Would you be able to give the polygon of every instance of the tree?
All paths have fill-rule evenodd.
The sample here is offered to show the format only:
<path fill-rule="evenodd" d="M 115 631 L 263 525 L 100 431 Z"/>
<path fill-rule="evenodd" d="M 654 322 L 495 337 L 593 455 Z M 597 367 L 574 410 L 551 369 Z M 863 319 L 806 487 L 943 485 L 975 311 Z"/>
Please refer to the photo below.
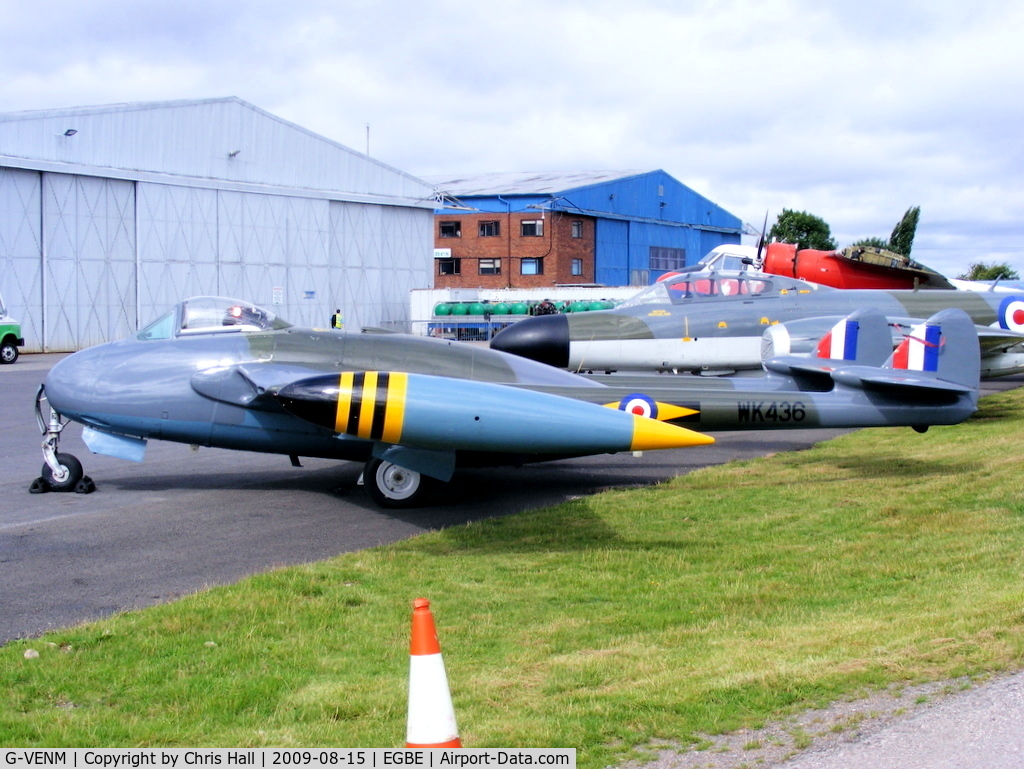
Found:
<path fill-rule="evenodd" d="M 910 255 L 920 215 L 920 207 L 916 206 L 908 209 L 900 221 L 895 227 L 890 237 L 888 249 L 896 253 L 909 257 Z"/>
<path fill-rule="evenodd" d="M 889 250 L 889 241 L 882 238 L 874 237 L 866 238 L 851 244 L 852 247 L 872 247 L 882 249 Z"/>
<path fill-rule="evenodd" d="M 874 247 L 894 252 L 909 257 L 920 215 L 920 207 L 916 206 L 908 209 L 893 230 L 888 240 L 876 237 L 865 238 L 850 245 L 852 246 Z"/>
<path fill-rule="evenodd" d="M 977 263 L 971 263 L 967 273 L 958 276 L 958 279 L 978 281 L 985 281 L 1002 279 L 1007 280 L 1018 280 L 1019 276 L 1017 272 L 1010 267 L 1008 263 L 996 264 L 998 263 L 988 264 L 979 262 Z"/>
<path fill-rule="evenodd" d="M 799 250 L 808 248 L 827 251 L 835 250 L 837 246 L 836 242 L 832 239 L 829 225 L 822 219 L 806 212 L 799 212 L 787 209 L 783 209 L 776 222 L 768 233 L 768 240 L 796 244 Z"/>

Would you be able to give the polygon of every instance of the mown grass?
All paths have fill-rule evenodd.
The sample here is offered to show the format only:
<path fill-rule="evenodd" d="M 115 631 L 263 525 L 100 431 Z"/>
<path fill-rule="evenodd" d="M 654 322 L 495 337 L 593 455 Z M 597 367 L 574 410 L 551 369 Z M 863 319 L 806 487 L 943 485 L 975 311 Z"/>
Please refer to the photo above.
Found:
<path fill-rule="evenodd" d="M 404 740 L 410 604 L 420 594 L 432 600 L 464 745 L 577 747 L 580 767 L 603 767 L 651 740 L 698 740 L 697 734 L 727 731 L 876 687 L 1015 669 L 1024 662 L 1024 484 L 1019 439 L 1024 423 L 1024 389 L 984 399 L 981 413 L 964 425 L 917 434 L 907 430 L 864 430 L 806 451 L 699 471 L 654 488 L 602 494 L 544 510 L 468 525 L 302 567 L 279 570 L 163 605 L 0 647 L 0 744 L 11 746 L 401 746 Z M 23 658 L 29 647 L 41 651 L 38 659 Z"/>

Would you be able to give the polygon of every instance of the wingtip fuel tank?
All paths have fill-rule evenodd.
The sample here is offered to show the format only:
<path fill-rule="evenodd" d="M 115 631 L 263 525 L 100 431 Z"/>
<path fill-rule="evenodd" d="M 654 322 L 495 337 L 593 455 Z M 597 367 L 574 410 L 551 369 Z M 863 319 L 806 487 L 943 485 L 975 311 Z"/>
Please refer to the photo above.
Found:
<path fill-rule="evenodd" d="M 682 427 L 565 397 L 491 383 L 395 372 L 345 372 L 308 378 L 283 387 L 275 396 L 284 408 L 295 415 L 341 435 L 423 449 L 494 452 L 540 456 L 576 455 L 677 448 L 710 444 L 715 439 Z"/>

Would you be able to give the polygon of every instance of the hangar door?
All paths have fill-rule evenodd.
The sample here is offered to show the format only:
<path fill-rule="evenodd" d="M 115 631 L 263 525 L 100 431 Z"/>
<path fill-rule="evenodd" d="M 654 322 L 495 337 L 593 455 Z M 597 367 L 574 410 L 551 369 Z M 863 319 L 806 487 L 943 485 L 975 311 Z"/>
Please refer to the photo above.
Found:
<path fill-rule="evenodd" d="M 0 291 L 11 315 L 21 321 L 22 333 L 28 344 L 27 349 L 39 349 L 42 336 L 42 318 L 39 310 L 41 250 L 39 202 L 41 177 L 39 172 L 5 168 L 0 168 L 0 268 Z"/>
<path fill-rule="evenodd" d="M 133 182 L 92 177 L 44 173 L 42 179 L 43 270 L 44 350 L 79 349 L 130 334 L 135 330 L 135 195 Z"/>

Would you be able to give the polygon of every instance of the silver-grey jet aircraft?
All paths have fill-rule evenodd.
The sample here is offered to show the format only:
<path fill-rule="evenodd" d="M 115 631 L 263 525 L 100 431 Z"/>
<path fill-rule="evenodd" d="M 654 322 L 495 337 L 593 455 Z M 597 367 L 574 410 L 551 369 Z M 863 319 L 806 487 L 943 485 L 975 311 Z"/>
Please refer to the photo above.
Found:
<path fill-rule="evenodd" d="M 491 347 L 572 371 L 682 371 L 723 375 L 761 367 L 762 358 L 777 354 L 804 354 L 810 352 L 822 334 L 840 318 L 862 308 L 876 308 L 888 318 L 894 329 L 894 344 L 904 330 L 945 308 L 960 308 L 975 322 L 982 353 L 982 376 L 987 378 L 1024 372 L 1024 293 L 977 292 L 952 290 L 898 291 L 837 289 L 791 278 L 741 270 L 670 275 L 614 309 L 564 315 L 539 316 L 522 320 L 496 334 Z"/>
<path fill-rule="evenodd" d="M 449 481 L 458 467 L 512 465 L 585 455 L 693 446 L 714 442 L 700 431 L 908 425 L 918 429 L 963 421 L 976 409 L 978 393 L 978 346 L 972 323 L 962 312 L 941 313 L 912 333 L 891 356 L 891 335 L 881 314 L 864 312 L 840 322 L 823 340 L 819 359 L 780 357 L 766 361 L 763 378 L 736 381 L 651 377 L 607 378 L 600 382 L 487 348 L 401 334 L 355 334 L 294 327 L 264 308 L 227 298 L 199 297 L 184 301 L 132 337 L 74 353 L 53 366 L 36 396 L 36 412 L 43 435 L 44 465 L 32 491 L 88 491 L 95 487 L 75 455 L 59 450 L 61 432 L 70 419 L 84 424 L 83 439 L 91 451 L 142 462 L 147 440 L 160 439 L 196 445 L 283 454 L 298 465 L 300 456 L 365 461 L 364 478 L 371 497 L 383 507 L 420 505 L 432 481 Z"/>

